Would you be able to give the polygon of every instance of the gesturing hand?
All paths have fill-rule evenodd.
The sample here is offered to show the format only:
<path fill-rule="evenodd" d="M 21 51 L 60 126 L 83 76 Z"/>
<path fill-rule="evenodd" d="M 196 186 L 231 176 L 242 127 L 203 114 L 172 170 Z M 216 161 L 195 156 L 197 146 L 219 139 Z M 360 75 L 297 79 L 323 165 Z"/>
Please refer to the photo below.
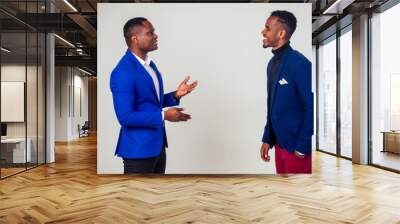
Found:
<path fill-rule="evenodd" d="M 165 111 L 164 115 L 164 119 L 173 122 L 186 121 L 192 118 L 191 117 L 191 116 L 182 112 L 185 109 L 181 108 L 177 108 L 173 107 L 175 108 L 169 108 L 169 109 Z"/>
<path fill-rule="evenodd" d="M 198 83 L 197 81 L 194 82 L 190 84 L 188 84 L 188 82 L 190 78 L 190 76 L 187 76 L 180 84 L 177 89 L 175 95 L 175 97 L 179 99 L 180 98 L 186 95 L 195 89 Z"/>

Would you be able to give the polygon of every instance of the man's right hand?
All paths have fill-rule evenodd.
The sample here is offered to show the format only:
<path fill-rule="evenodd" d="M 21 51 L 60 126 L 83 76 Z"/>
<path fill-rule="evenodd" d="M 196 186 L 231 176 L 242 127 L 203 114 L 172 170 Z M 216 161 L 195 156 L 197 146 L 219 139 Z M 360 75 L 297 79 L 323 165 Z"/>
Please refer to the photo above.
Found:
<path fill-rule="evenodd" d="M 270 147 L 271 146 L 267 143 L 263 143 L 261 146 L 260 153 L 262 160 L 266 161 L 264 162 L 268 162 L 270 161 L 270 157 L 268 153 L 269 153 Z"/>
<path fill-rule="evenodd" d="M 165 111 L 164 115 L 164 119 L 173 122 L 186 121 L 192 118 L 191 117 L 191 116 L 182 112 L 184 110 L 183 108 L 179 108 L 173 107 L 174 108 L 169 108 L 169 109 Z"/>

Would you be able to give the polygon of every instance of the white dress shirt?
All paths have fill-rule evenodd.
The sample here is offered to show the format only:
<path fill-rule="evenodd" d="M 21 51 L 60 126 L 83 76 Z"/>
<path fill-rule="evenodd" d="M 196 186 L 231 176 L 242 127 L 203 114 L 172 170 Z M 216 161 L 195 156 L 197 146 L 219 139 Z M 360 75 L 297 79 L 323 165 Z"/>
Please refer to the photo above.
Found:
<path fill-rule="evenodd" d="M 146 60 L 144 60 L 139 57 L 132 52 L 131 52 L 136 58 L 144 67 L 147 72 L 149 73 L 153 81 L 153 83 L 155 87 L 157 95 L 158 100 L 160 101 L 160 90 L 159 81 L 156 72 L 151 68 L 150 63 L 152 60 L 148 57 L 146 57 Z M 162 120 L 164 120 L 164 112 L 162 112 Z"/>

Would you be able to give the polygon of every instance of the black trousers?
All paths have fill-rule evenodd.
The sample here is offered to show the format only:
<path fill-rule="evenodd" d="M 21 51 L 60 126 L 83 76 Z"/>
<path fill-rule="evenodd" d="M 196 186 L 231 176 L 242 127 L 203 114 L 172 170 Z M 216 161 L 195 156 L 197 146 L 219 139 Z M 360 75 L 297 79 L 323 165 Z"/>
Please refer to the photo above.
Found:
<path fill-rule="evenodd" d="M 159 156 L 149 158 L 137 159 L 123 158 L 124 166 L 124 173 L 127 174 L 134 174 L 134 173 L 138 174 L 142 173 L 143 174 L 148 173 L 161 174 L 165 174 L 166 162 L 166 153 L 165 148 L 163 148 Z"/>

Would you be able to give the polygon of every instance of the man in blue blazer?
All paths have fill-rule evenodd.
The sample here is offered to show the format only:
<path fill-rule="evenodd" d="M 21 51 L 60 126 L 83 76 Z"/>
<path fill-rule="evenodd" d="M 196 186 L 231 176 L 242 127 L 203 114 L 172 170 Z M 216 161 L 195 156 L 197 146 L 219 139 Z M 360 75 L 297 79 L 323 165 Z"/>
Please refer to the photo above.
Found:
<path fill-rule="evenodd" d="M 112 93 L 115 112 L 121 127 L 115 154 L 123 159 L 124 165 L 124 173 L 153 173 L 164 174 L 166 165 L 166 155 L 165 148 L 168 147 L 164 122 L 164 120 L 176 122 L 191 120 L 191 116 L 182 112 L 182 108 L 173 107 L 179 104 L 181 98 L 195 89 L 197 82 L 188 84 L 190 77 L 186 77 L 184 81 L 179 85 L 176 91 L 164 95 L 163 82 L 162 77 L 154 62 L 147 56 L 148 52 L 154 51 L 158 48 L 157 43 L 158 38 L 152 25 L 146 18 L 136 17 L 126 22 L 123 29 L 124 36 L 128 47 L 126 52 L 112 72 L 110 79 L 110 86 Z M 165 107 L 172 107 L 165 111 L 161 110 Z"/>
<path fill-rule="evenodd" d="M 267 100 L 268 110 L 268 115 L 262 139 L 262 145 L 260 150 L 261 158 L 265 161 L 270 161 L 269 150 L 275 145 L 275 155 L 276 171 L 278 174 L 291 173 L 311 173 L 311 139 L 313 132 L 313 94 L 311 88 L 311 64 L 309 60 L 299 52 L 293 49 L 290 45 L 290 39 L 296 28 L 297 21 L 295 16 L 291 13 L 287 11 L 274 11 L 267 20 L 264 28 L 262 32 L 263 38 L 263 48 L 271 47 L 274 55 L 268 64 L 267 71 L 267 83 L 268 96 Z"/>

